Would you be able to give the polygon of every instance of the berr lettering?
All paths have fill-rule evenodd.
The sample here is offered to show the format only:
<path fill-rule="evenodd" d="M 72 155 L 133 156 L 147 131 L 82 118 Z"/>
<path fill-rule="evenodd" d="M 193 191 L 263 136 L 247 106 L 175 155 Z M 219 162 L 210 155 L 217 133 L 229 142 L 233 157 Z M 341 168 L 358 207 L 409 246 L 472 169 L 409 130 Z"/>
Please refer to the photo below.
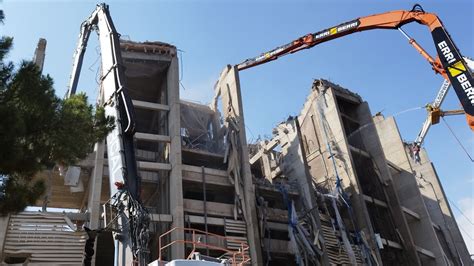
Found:
<path fill-rule="evenodd" d="M 438 46 L 443 54 L 446 60 L 449 64 L 454 63 L 452 62 L 456 61 L 453 54 L 445 41 L 441 41 L 443 42 L 438 43 Z"/>

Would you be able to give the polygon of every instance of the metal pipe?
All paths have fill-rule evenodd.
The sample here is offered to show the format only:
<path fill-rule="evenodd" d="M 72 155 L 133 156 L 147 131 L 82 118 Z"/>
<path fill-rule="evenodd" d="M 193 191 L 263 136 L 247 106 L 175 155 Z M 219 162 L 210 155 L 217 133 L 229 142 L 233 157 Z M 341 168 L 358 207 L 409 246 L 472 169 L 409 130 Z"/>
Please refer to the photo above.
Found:
<path fill-rule="evenodd" d="M 427 60 L 428 60 L 431 65 L 433 66 L 434 70 L 440 73 L 442 73 L 443 69 L 439 67 L 439 66 L 431 56 L 412 38 L 404 31 L 400 28 L 397 29 L 408 39 L 410 44 Z"/>
<path fill-rule="evenodd" d="M 159 257 L 158 259 L 160 263 L 162 259 L 161 252 L 162 251 L 161 244 L 161 240 L 162 236 L 160 235 L 158 239 L 159 242 L 158 247 L 159 245 L 159 249 L 158 253 Z"/>
<path fill-rule="evenodd" d="M 400 28 L 397 29 L 409 40 L 413 39 L 400 27 Z"/>
<path fill-rule="evenodd" d="M 205 229 L 206 235 L 205 233 L 206 249 L 206 253 L 208 257 L 209 255 L 209 248 L 207 247 L 208 241 L 208 233 L 207 214 L 207 205 L 206 186 L 205 171 L 205 167 L 203 166 L 201 167 L 202 173 L 202 181 L 203 195 L 203 199 L 204 217 L 204 223 Z"/>
<path fill-rule="evenodd" d="M 118 263 L 119 257 L 119 242 L 116 238 L 114 241 L 114 248 L 115 246 L 114 253 L 114 266 L 119 266 L 119 261 Z"/>

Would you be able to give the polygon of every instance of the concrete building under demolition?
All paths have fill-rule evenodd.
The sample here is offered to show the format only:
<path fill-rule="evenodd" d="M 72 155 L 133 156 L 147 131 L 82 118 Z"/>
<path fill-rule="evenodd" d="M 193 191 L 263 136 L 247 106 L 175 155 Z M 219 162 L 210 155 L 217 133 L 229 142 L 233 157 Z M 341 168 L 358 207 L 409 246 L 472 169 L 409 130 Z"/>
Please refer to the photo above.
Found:
<path fill-rule="evenodd" d="M 194 246 L 179 240 L 196 240 L 222 249 L 200 248 L 199 253 L 216 258 L 229 256 L 231 251 L 242 250 L 252 259 L 247 264 L 259 265 L 468 265 L 472 263 L 434 167 L 423 149 L 420 164 L 413 161 L 408 143 L 403 142 L 394 119 L 371 115 L 368 104 L 360 96 L 326 80 L 315 80 L 300 114 L 275 126 L 271 138 L 254 143 L 247 143 L 243 105 L 238 70 L 230 65 L 224 68 L 215 87 L 215 95 L 210 106 L 185 101 L 179 98 L 178 62 L 176 47 L 160 42 L 141 43 L 121 41 L 121 54 L 128 86 L 136 114 L 136 156 L 141 178 L 141 200 L 150 213 L 150 262 L 160 258 L 165 261 L 187 257 Z M 0 234 L 2 263 L 60 264 L 81 264 L 86 237 L 81 226 L 97 229 L 114 227 L 114 214 L 109 205 L 110 192 L 106 144 L 98 143 L 89 158 L 72 167 L 62 177 L 58 169 L 42 173 L 37 177 L 46 179 L 48 187 L 46 194 L 38 206 L 43 206 L 43 212 L 24 212 L 3 218 Z M 113 265 L 114 241 L 111 232 L 100 232 L 95 245 L 94 265 Z M 49 207 L 77 209 L 80 213 L 55 213 L 46 211 Z M 177 230 L 182 228 L 191 228 L 197 231 Z"/>

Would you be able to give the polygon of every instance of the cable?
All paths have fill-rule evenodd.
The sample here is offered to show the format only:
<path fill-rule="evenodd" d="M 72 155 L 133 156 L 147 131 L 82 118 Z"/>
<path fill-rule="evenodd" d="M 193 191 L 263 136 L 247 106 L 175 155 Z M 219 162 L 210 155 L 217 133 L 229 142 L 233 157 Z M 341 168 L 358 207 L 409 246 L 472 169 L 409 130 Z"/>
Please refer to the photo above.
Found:
<path fill-rule="evenodd" d="M 179 58 L 180 63 L 179 64 L 180 70 L 179 72 L 180 76 L 178 82 L 179 80 L 179 83 L 183 89 L 183 90 L 187 90 L 186 89 L 182 81 L 184 76 L 184 69 L 183 58 L 182 56 L 184 51 L 179 49 L 178 48 Z"/>
<path fill-rule="evenodd" d="M 474 225 L 474 224 L 463 212 L 453 201 L 448 198 L 448 201 L 451 202 L 451 203 L 461 214 L 471 225 Z"/>
<path fill-rule="evenodd" d="M 433 183 L 427 180 L 420 174 L 420 180 L 422 180 L 426 183 L 429 184 L 433 192 L 437 203 L 440 208 L 441 212 L 442 210 L 441 203 L 440 205 L 441 200 L 437 195 L 436 191 L 433 185 Z M 450 238 L 454 240 L 455 239 L 451 230 L 449 230 L 450 226 L 448 226 L 448 224 L 447 219 L 445 215 L 442 215 L 444 225 L 447 230 L 450 237 Z M 455 244 L 454 246 L 454 250 L 455 248 L 457 255 L 458 253 L 458 257 L 460 257 L 460 253 L 457 246 Z M 452 213 L 448 203 L 446 203 L 448 206 L 450 214 L 451 213 Z M 456 222 L 456 218 L 454 217 L 451 218 L 454 220 L 455 224 Z M 445 197 L 449 202 L 449 197 L 448 199 L 446 195 Z M 460 264 L 461 266 L 462 264 L 462 260 Z M 459 225 L 457 226 L 462 229 Z"/>
<path fill-rule="evenodd" d="M 182 55 L 184 51 L 180 49 L 177 49 L 179 53 L 180 66 L 180 70 L 181 78 L 180 76 L 179 81 L 180 83 L 183 79 L 184 75 L 184 70 L 183 59 Z M 183 87 L 184 89 L 184 86 Z"/>
<path fill-rule="evenodd" d="M 459 227 L 465 234 L 467 237 L 473 241 L 474 241 L 474 238 L 471 237 L 468 232 L 461 227 Z"/>
<path fill-rule="evenodd" d="M 470 224 L 474 225 L 474 224 L 461 210 L 455 203 L 448 198 L 448 202 L 449 200 L 451 203 L 462 215 Z M 469 234 L 463 227 L 458 224 L 458 226 L 465 234 L 470 240 L 474 241 L 474 238 L 469 235 Z"/>
<path fill-rule="evenodd" d="M 473 158 L 472 158 L 467 150 L 462 144 L 461 142 L 455 134 L 451 127 L 449 125 L 444 118 L 445 117 L 441 117 L 443 121 L 450 131 L 453 136 L 461 147 L 471 161 L 472 162 L 474 162 Z"/>
<path fill-rule="evenodd" d="M 180 81 L 179 82 L 179 83 L 184 90 L 186 90 L 186 88 L 185 88 L 183 83 Z"/>
<path fill-rule="evenodd" d="M 250 128 L 250 126 L 249 128 L 246 124 L 245 126 L 250 134 L 251 134 L 252 138 L 252 139 L 247 140 L 248 143 L 252 143 L 253 140 L 255 140 L 255 136 Z"/>
<path fill-rule="evenodd" d="M 89 71 L 94 72 L 94 69 L 92 69 L 101 58 L 101 54 L 100 47 L 98 44 L 95 48 L 96 54 L 97 56 L 95 60 L 88 68 Z"/>

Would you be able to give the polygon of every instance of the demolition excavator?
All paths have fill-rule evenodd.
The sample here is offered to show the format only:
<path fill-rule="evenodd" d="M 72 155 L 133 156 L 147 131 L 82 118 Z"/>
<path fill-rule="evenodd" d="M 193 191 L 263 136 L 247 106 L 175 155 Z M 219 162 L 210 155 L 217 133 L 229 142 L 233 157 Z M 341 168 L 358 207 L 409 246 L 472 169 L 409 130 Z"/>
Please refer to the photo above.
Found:
<path fill-rule="evenodd" d="M 465 114 L 469 127 L 474 131 L 474 80 L 471 69 L 468 64 L 472 67 L 472 60 L 463 57 L 436 14 L 425 12 L 421 6 L 417 4 L 410 11 L 402 10 L 389 12 L 358 18 L 321 31 L 305 35 L 291 42 L 264 53 L 256 57 L 248 59 L 236 66 L 238 70 L 243 70 L 278 59 L 283 56 L 314 47 L 319 44 L 354 33 L 375 29 L 398 29 L 408 40 L 411 45 L 428 61 L 435 73 L 443 76 L 445 80 L 435 100 L 432 104 L 427 105 L 428 117 L 414 143 L 422 143 L 431 125 L 438 123 L 440 117 L 450 115 Z M 431 32 L 438 56 L 434 58 L 429 54 L 411 37 L 401 27 L 411 22 L 416 22 L 428 27 Z M 441 111 L 440 106 L 451 84 L 454 89 L 463 109 L 454 111 Z"/>
<path fill-rule="evenodd" d="M 109 201 L 109 207 L 113 209 L 114 217 L 111 217 L 111 222 L 101 229 L 88 231 L 90 247 L 86 246 L 84 264 L 90 264 L 90 258 L 93 253 L 93 243 L 98 230 L 108 230 L 114 232 L 115 246 L 115 265 L 125 265 L 132 261 L 134 265 L 147 265 L 149 231 L 148 230 L 150 219 L 147 211 L 140 201 L 140 183 L 135 156 L 134 139 L 135 127 L 133 106 L 126 87 L 124 70 L 121 57 L 119 37 L 110 16 L 108 5 L 100 3 L 88 19 L 82 23 L 77 47 L 74 56 L 73 65 L 67 97 L 75 94 L 80 76 L 83 60 L 90 34 L 94 29 L 98 33 L 101 52 L 102 73 L 101 78 L 100 102 L 104 107 L 106 115 L 115 118 L 115 129 L 106 137 L 111 199 Z"/>

